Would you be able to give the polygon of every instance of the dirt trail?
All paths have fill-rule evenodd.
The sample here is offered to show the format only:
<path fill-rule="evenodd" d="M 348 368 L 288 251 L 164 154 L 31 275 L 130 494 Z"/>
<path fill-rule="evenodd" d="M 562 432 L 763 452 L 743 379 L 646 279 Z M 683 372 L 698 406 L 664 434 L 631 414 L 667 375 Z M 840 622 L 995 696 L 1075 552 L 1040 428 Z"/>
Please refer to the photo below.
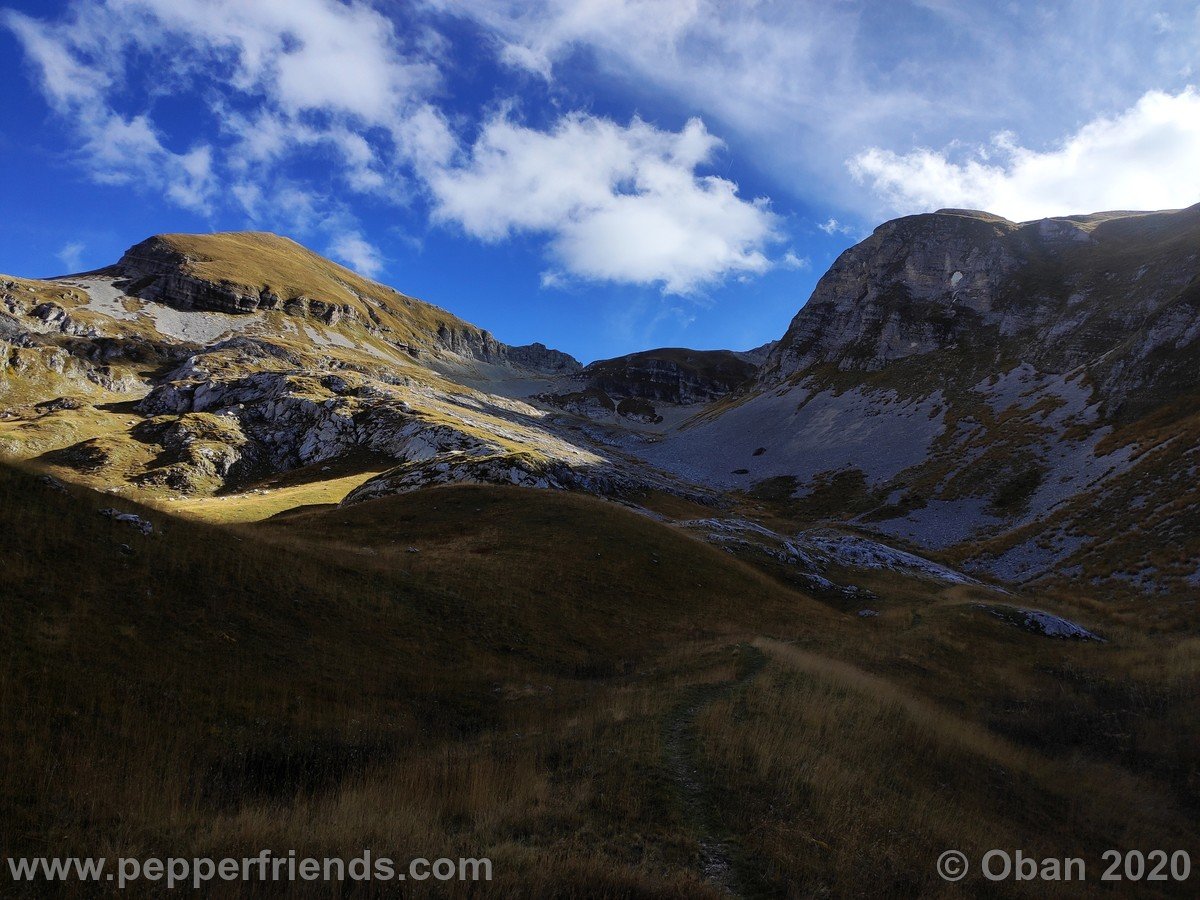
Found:
<path fill-rule="evenodd" d="M 766 663 L 766 656 L 757 647 L 742 645 L 738 678 L 721 683 L 701 685 L 690 689 L 668 717 L 665 727 L 664 751 L 667 768 L 679 791 L 684 823 L 697 835 L 703 875 L 713 885 L 734 896 L 744 896 L 747 892 L 747 878 L 738 858 L 735 838 L 724 826 L 713 797 L 721 788 L 704 782 L 695 723 L 700 711 L 757 675 Z"/>

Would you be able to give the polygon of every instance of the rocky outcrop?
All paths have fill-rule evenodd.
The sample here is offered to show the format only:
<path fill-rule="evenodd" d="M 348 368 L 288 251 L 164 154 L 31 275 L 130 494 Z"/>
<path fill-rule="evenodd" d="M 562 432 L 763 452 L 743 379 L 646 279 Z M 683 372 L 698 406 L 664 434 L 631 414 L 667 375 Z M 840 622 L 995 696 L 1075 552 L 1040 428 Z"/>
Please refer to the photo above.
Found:
<path fill-rule="evenodd" d="M 135 482 L 146 487 L 165 487 L 182 494 L 209 492 L 273 471 L 259 444 L 247 435 L 236 415 L 227 413 L 222 415 L 192 412 L 177 416 L 160 416 L 143 421 L 133 428 L 133 436 L 141 441 L 161 448 L 153 463 L 141 474 L 135 477 Z"/>
<path fill-rule="evenodd" d="M 342 505 L 350 505 L 385 496 L 406 493 L 441 484 L 482 484 L 509 485 L 541 489 L 578 490 L 601 496 L 617 496 L 634 491 L 641 486 L 638 481 L 626 477 L 611 469 L 585 469 L 523 453 L 502 453 L 482 455 L 461 451 L 452 451 L 433 458 L 404 463 L 365 482 L 353 491 L 342 501 Z"/>
<path fill-rule="evenodd" d="M 275 472 L 328 460 L 355 449 L 370 449 L 402 460 L 426 459 L 443 452 L 469 449 L 479 452 L 497 452 L 500 444 L 470 435 L 448 424 L 434 423 L 412 413 L 407 404 L 382 390 L 334 374 L 317 379 L 286 373 L 260 372 L 226 380 L 174 381 L 156 387 L 138 406 L 143 414 L 181 416 L 188 413 L 214 413 L 235 420 L 239 429 L 261 449 L 261 456 Z"/>
<path fill-rule="evenodd" d="M 599 421 L 624 421 L 628 423 L 657 424 L 663 421 L 654 403 L 688 405 L 708 402 L 725 396 L 750 383 L 758 368 L 753 359 L 758 352 L 700 351 L 677 348 L 663 348 L 595 362 L 575 372 L 569 383 L 576 389 L 538 394 L 539 401 L 579 416 Z M 570 368 L 560 374 L 572 374 Z"/>
<path fill-rule="evenodd" d="M 932 215 L 903 218 L 881 225 L 868 239 L 843 253 L 820 281 L 763 367 L 763 380 L 781 381 L 822 362 L 843 369 L 877 370 L 892 361 L 952 346 L 964 333 L 975 333 L 987 324 L 1001 296 L 1021 264 L 1022 249 L 1018 225 L 997 217 L 961 211 L 945 211 Z"/>
<path fill-rule="evenodd" d="M 595 362 L 584 368 L 582 376 L 591 388 L 601 391 L 614 398 L 635 398 L 677 404 L 691 404 L 710 401 L 726 395 L 748 382 L 756 373 L 758 366 L 732 351 L 699 351 L 677 348 L 663 348 Z"/>
<path fill-rule="evenodd" d="M 129 525 L 144 535 L 150 535 L 154 533 L 153 523 L 141 516 L 133 513 L 123 513 L 114 508 L 104 508 L 98 511 L 99 515 L 117 522 Z"/>
<path fill-rule="evenodd" d="M 504 352 L 510 362 L 535 372 L 558 375 L 563 374 L 572 374 L 580 371 L 583 367 L 575 358 L 561 351 L 551 349 L 539 342 L 526 345 L 508 346 Z"/>
<path fill-rule="evenodd" d="M 582 367 L 580 363 L 568 354 L 548 348 L 542 343 L 519 346 L 511 346 L 498 341 L 490 332 L 469 327 L 455 328 L 442 324 L 437 330 L 437 342 L 442 349 L 464 357 L 499 364 L 508 363 L 533 372 L 552 375 L 569 374 L 579 371 Z"/>
<path fill-rule="evenodd" d="M 735 356 L 748 362 L 757 367 L 761 367 L 767 360 L 779 342 L 774 340 L 746 351 L 732 351 Z"/>
<path fill-rule="evenodd" d="M 831 366 L 843 371 L 875 372 L 899 360 L 938 354 L 953 367 L 972 366 L 969 376 L 979 376 L 1026 361 L 1044 372 L 1063 374 L 1085 365 L 1095 368 L 1097 380 L 1106 382 L 1106 400 L 1114 407 L 1158 378 L 1141 367 L 1178 370 L 1180 365 L 1154 357 L 1192 343 L 1197 335 L 1195 309 L 1200 303 L 1200 205 L 1176 212 L 1096 214 L 1020 224 L 978 211 L 950 210 L 898 219 L 881 225 L 868 239 L 844 252 L 822 279 L 762 368 L 759 382 L 769 384 L 789 380 L 815 366 Z M 965 351 L 958 360 L 945 351 Z"/>
<path fill-rule="evenodd" d="M 438 328 L 436 335 L 438 345 L 443 349 L 461 356 L 489 362 L 502 362 L 504 358 L 505 345 L 494 338 L 490 332 L 468 327 L 455 328 L 442 323 Z"/>
<path fill-rule="evenodd" d="M 66 291 L 48 282 L 28 282 L 6 279 L 0 281 L 0 395 L 8 393 L 12 384 L 34 382 L 65 388 L 73 386 L 86 392 L 96 388 L 117 392 L 133 391 L 145 386 L 141 379 L 126 368 L 118 368 L 113 364 L 159 362 L 170 358 L 170 350 L 165 345 L 140 337 L 123 340 L 102 336 L 94 325 L 75 316 L 64 305 Z"/>
<path fill-rule="evenodd" d="M 161 463 L 137 479 L 140 484 L 166 486 L 181 493 L 207 491 L 258 476 L 323 462 L 354 451 L 369 451 L 413 468 L 397 485 L 465 479 L 513 483 L 500 463 L 538 459 L 541 473 L 593 470 L 589 476 L 597 487 L 619 479 L 615 472 L 603 476 L 601 460 L 549 434 L 500 419 L 481 421 L 478 407 L 463 406 L 470 398 L 390 375 L 387 369 L 306 372 L 306 360 L 258 340 L 239 337 L 225 341 L 194 355 L 165 375 L 137 406 L 146 419 L 136 430 L 137 440 L 162 447 Z M 582 484 L 582 479 L 563 474 L 551 479 L 550 487 Z"/>
<path fill-rule="evenodd" d="M 271 310 L 281 310 L 290 314 L 308 316 L 331 326 L 346 316 L 358 318 L 356 309 L 347 304 L 303 295 L 284 299 L 267 285 L 257 288 L 225 280 L 212 280 L 198 277 L 188 272 L 189 258 L 160 236 L 154 236 L 132 247 L 121 258 L 114 269 L 128 281 L 127 290 L 132 294 L 184 310 L 243 314 Z"/>

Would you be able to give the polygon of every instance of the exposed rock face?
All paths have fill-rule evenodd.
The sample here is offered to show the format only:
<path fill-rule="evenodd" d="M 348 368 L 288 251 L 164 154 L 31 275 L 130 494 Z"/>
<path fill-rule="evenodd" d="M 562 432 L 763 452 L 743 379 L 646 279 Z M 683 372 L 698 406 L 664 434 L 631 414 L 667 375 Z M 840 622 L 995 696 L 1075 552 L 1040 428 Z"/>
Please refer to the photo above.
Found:
<path fill-rule="evenodd" d="M 369 480 L 353 491 L 342 501 L 342 505 L 351 505 L 384 496 L 409 492 L 440 484 L 454 483 L 510 485 L 542 489 L 580 490 L 599 495 L 618 496 L 638 489 L 641 484 L 610 469 L 587 470 L 556 461 L 543 460 L 524 454 L 506 453 L 483 455 L 454 450 L 434 458 L 404 463 Z"/>
<path fill-rule="evenodd" d="M 131 526 L 144 535 L 149 535 L 154 533 L 153 523 L 136 514 L 130 513 L 123 513 L 113 508 L 105 508 L 98 511 L 101 516 Z"/>
<path fill-rule="evenodd" d="M 176 236 L 154 236 L 128 249 L 111 271 L 120 276 L 126 290 L 138 297 L 186 311 L 244 315 L 274 311 L 311 319 L 331 327 L 347 321 L 392 340 L 392 328 L 380 314 L 392 313 L 426 331 L 419 343 L 461 356 L 493 363 L 510 363 L 535 372 L 551 374 L 569 373 L 582 367 L 570 355 L 535 344 L 513 348 L 495 339 L 492 334 L 433 307 L 373 283 L 349 281 L 350 272 L 339 277 L 331 264 L 284 239 L 271 235 L 217 235 L 208 244 L 214 252 L 229 254 L 229 271 L 239 271 L 237 253 L 256 252 L 258 257 L 251 271 L 267 280 L 259 285 L 226 278 L 200 276 L 193 271 L 194 263 L 213 263 L 212 259 L 195 259 L 181 249 Z M 269 262 L 273 251 L 282 257 L 293 253 L 303 265 L 319 267 L 328 288 L 341 296 L 322 295 L 319 281 L 310 292 L 284 289 L 271 282 L 273 267 L 276 282 L 294 275 L 296 260 L 286 259 L 278 267 Z M 413 355 L 419 355 L 420 348 L 399 341 Z"/>
<path fill-rule="evenodd" d="M 747 397 L 654 444 L 630 447 L 651 463 L 694 480 L 799 500 L 838 491 L 833 507 L 866 526 L 932 549 L 955 547 L 968 566 L 1016 583 L 1086 576 L 1091 586 L 1112 591 L 1200 584 L 1200 539 L 1184 538 L 1200 519 L 1200 500 L 1181 486 L 1200 463 L 1200 417 L 1194 399 L 1200 392 L 1200 205 L 1175 212 L 1095 214 L 1021 224 L 970 210 L 949 210 L 890 221 L 837 260 L 772 352 Z"/>
<path fill-rule="evenodd" d="M 1012 274 L 1019 268 L 1023 241 L 1015 224 L 992 216 L 946 212 L 896 220 L 880 226 L 870 238 L 842 254 L 823 278 L 764 365 L 764 379 L 783 380 L 819 362 L 836 364 L 840 368 L 874 370 L 895 359 L 932 352 L 953 345 L 961 334 L 977 331 L 987 322 Z"/>
<path fill-rule="evenodd" d="M 335 324 L 344 316 L 355 316 L 355 310 L 348 305 L 305 296 L 284 299 L 265 285 L 258 290 L 226 281 L 215 281 L 188 274 L 185 268 L 190 259 L 161 237 L 154 236 L 128 249 L 115 266 L 117 271 L 129 281 L 129 290 L 139 296 L 186 310 L 232 313 L 249 313 L 268 310 L 281 310 L 292 314 L 309 316 L 327 324 Z"/>
<path fill-rule="evenodd" d="M 79 317 L 66 305 L 72 292 L 45 282 L 33 282 L 21 279 L 0 279 L 0 400 L 9 400 L 14 387 L 38 383 L 43 393 L 51 397 L 72 386 L 116 392 L 129 392 L 144 388 L 144 382 L 130 371 L 117 369 L 113 364 L 124 362 L 153 363 L 173 358 L 170 349 L 164 344 L 140 337 L 120 342 L 104 335 L 91 323 Z"/>
<path fill-rule="evenodd" d="M 583 390 L 560 393 L 544 393 L 537 395 L 535 399 L 556 407 L 577 416 L 597 420 L 610 420 L 617 414 L 618 404 L 605 392 L 597 388 L 587 388 Z"/>
<path fill-rule="evenodd" d="M 1104 642 L 1104 639 L 1080 625 L 1063 617 L 1043 611 L 1018 607 L 980 604 L 976 607 L 988 614 L 1023 630 L 1048 637 L 1064 640 Z"/>
<path fill-rule="evenodd" d="M 354 449 L 368 449 L 386 453 L 400 460 L 424 459 L 449 451 L 499 452 L 500 445 L 484 438 L 474 438 L 449 425 L 434 423 L 413 414 L 399 398 L 357 379 L 331 375 L 315 380 L 289 373 L 259 372 L 229 379 L 194 380 L 181 371 L 180 376 L 155 388 L 139 405 L 142 412 L 156 416 L 185 416 L 197 413 L 210 413 L 233 421 L 238 432 L 252 439 L 271 471 L 280 471 L 330 459 Z M 225 440 L 231 446 L 238 442 Z"/>
<path fill-rule="evenodd" d="M 761 367 L 767 360 L 778 344 L 780 342 L 772 340 L 760 346 L 747 351 L 732 351 L 735 356 L 748 362 L 757 367 Z"/>
<path fill-rule="evenodd" d="M 678 348 L 664 348 L 591 363 L 582 373 L 591 387 L 598 389 L 615 398 L 636 398 L 678 404 L 690 404 L 709 401 L 723 396 L 747 383 L 758 370 L 754 363 L 731 351 L 697 351 Z"/>
<path fill-rule="evenodd" d="M 518 417 L 502 419 L 462 405 L 471 399 L 422 384 L 386 383 L 381 372 L 338 371 L 312 374 L 291 366 L 287 352 L 271 358 L 258 342 L 239 337 L 217 344 L 165 375 L 137 406 L 147 418 L 134 432 L 139 440 L 162 448 L 156 465 L 135 481 L 146 486 L 160 485 L 185 494 L 212 490 L 257 475 L 291 470 L 362 450 L 392 458 L 398 465 L 355 492 L 354 501 L 449 482 L 497 483 L 620 494 L 661 481 L 629 472 L 550 433 L 523 425 Z M 284 363 L 285 370 L 249 370 Z"/>
<path fill-rule="evenodd" d="M 492 363 L 503 364 L 507 363 L 536 373 L 554 375 L 574 373 L 582 369 L 581 364 L 570 355 L 547 347 L 540 343 L 518 346 L 507 345 L 497 340 L 490 332 L 469 327 L 454 328 L 443 324 L 437 331 L 437 343 L 441 348 L 457 355 Z"/>
<path fill-rule="evenodd" d="M 505 347 L 488 332 L 469 328 L 456 329 L 442 324 L 437 331 L 437 341 L 442 348 L 458 355 L 490 362 L 499 362 L 503 359 Z"/>
<path fill-rule="evenodd" d="M 1193 342 L 1200 328 L 1195 312 L 1200 308 L 1200 207 L 1165 213 L 1109 213 L 1019 224 L 984 213 L 956 209 L 898 219 L 881 225 L 868 239 L 844 252 L 818 285 L 764 365 L 759 379 L 766 385 L 793 378 L 816 365 L 831 365 L 843 371 L 871 372 L 904 358 L 958 351 L 979 376 L 1025 361 L 1045 372 L 1063 374 L 1085 364 L 1092 370 L 1110 410 L 1165 379 L 1176 379 L 1186 363 L 1178 353 Z"/>
<path fill-rule="evenodd" d="M 532 371 L 550 374 L 572 374 L 579 371 L 583 368 L 579 361 L 564 352 L 548 348 L 539 341 L 528 345 L 507 346 L 506 355 L 509 361 Z"/>

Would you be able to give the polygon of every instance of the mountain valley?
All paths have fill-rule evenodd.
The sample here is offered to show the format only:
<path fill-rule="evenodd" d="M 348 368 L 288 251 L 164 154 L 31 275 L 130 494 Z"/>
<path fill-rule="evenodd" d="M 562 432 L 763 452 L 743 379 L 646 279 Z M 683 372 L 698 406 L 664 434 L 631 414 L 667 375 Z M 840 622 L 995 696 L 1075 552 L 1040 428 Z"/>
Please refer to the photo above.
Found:
<path fill-rule="evenodd" d="M 508 896 L 942 895 L 932 863 L 942 848 L 1034 845 L 1059 855 L 1115 846 L 1200 849 L 1200 714 L 1196 605 L 1200 589 L 1200 206 L 1166 212 L 1115 212 L 1015 223 L 984 212 L 952 209 L 890 221 L 839 257 L 779 340 L 749 351 L 662 348 L 585 364 L 540 343 L 513 347 L 447 311 L 361 277 L 283 237 L 259 232 L 151 236 L 107 268 L 43 280 L 0 275 L 0 505 L 5 515 L 4 721 L 20 723 L 2 745 L 7 847 L 81 847 L 96 833 L 116 852 L 178 847 L 213 856 L 273 845 L 351 854 L 373 845 L 401 852 L 490 855 Z"/>

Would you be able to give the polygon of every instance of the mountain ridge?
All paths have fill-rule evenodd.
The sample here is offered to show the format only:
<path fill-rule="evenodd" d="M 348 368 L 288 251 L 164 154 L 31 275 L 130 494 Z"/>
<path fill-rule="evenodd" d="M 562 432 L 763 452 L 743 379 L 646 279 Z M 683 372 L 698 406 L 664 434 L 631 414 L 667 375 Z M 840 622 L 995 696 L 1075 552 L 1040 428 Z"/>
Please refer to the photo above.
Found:
<path fill-rule="evenodd" d="M 536 344 L 515 347 L 498 342 L 491 334 L 444 309 L 364 277 L 317 254 L 289 238 L 269 232 L 224 232 L 209 234 L 158 234 L 133 245 L 109 271 L 127 279 L 130 294 L 185 309 L 246 314 L 276 310 L 333 325 L 348 316 L 364 327 L 382 333 L 405 348 L 443 349 L 485 360 L 510 358 L 527 367 L 547 366 L 553 371 L 575 371 L 580 364 L 567 354 Z"/>
<path fill-rule="evenodd" d="M 458 480 L 581 490 L 632 502 L 647 492 L 663 492 L 723 508 L 772 499 L 773 516 L 811 507 L 810 497 L 842 492 L 832 520 L 951 558 L 980 574 L 1019 584 L 1070 578 L 1084 571 L 1100 590 L 1182 589 L 1200 572 L 1200 549 L 1185 541 L 1169 565 L 1157 557 L 1150 537 L 1120 543 L 1110 528 L 1096 529 L 1090 509 L 1133 491 L 1154 509 L 1154 533 L 1170 533 L 1193 512 L 1176 509 L 1164 474 L 1190 465 L 1200 342 L 1200 205 L 1174 211 L 1095 213 L 1018 223 L 982 211 L 948 210 L 891 220 L 839 256 L 778 341 L 746 353 L 659 348 L 583 365 L 540 344 L 511 348 L 451 313 L 356 275 L 285 238 L 263 233 L 155 236 L 133 246 L 114 267 L 50 281 L 5 281 L 6 397 L 25 401 L 0 421 L 0 449 L 97 485 L 199 500 L 239 491 L 261 478 L 361 454 L 381 454 L 386 462 L 343 491 L 356 501 Z M 110 413 L 112 402 L 130 397 L 138 420 Z"/>

